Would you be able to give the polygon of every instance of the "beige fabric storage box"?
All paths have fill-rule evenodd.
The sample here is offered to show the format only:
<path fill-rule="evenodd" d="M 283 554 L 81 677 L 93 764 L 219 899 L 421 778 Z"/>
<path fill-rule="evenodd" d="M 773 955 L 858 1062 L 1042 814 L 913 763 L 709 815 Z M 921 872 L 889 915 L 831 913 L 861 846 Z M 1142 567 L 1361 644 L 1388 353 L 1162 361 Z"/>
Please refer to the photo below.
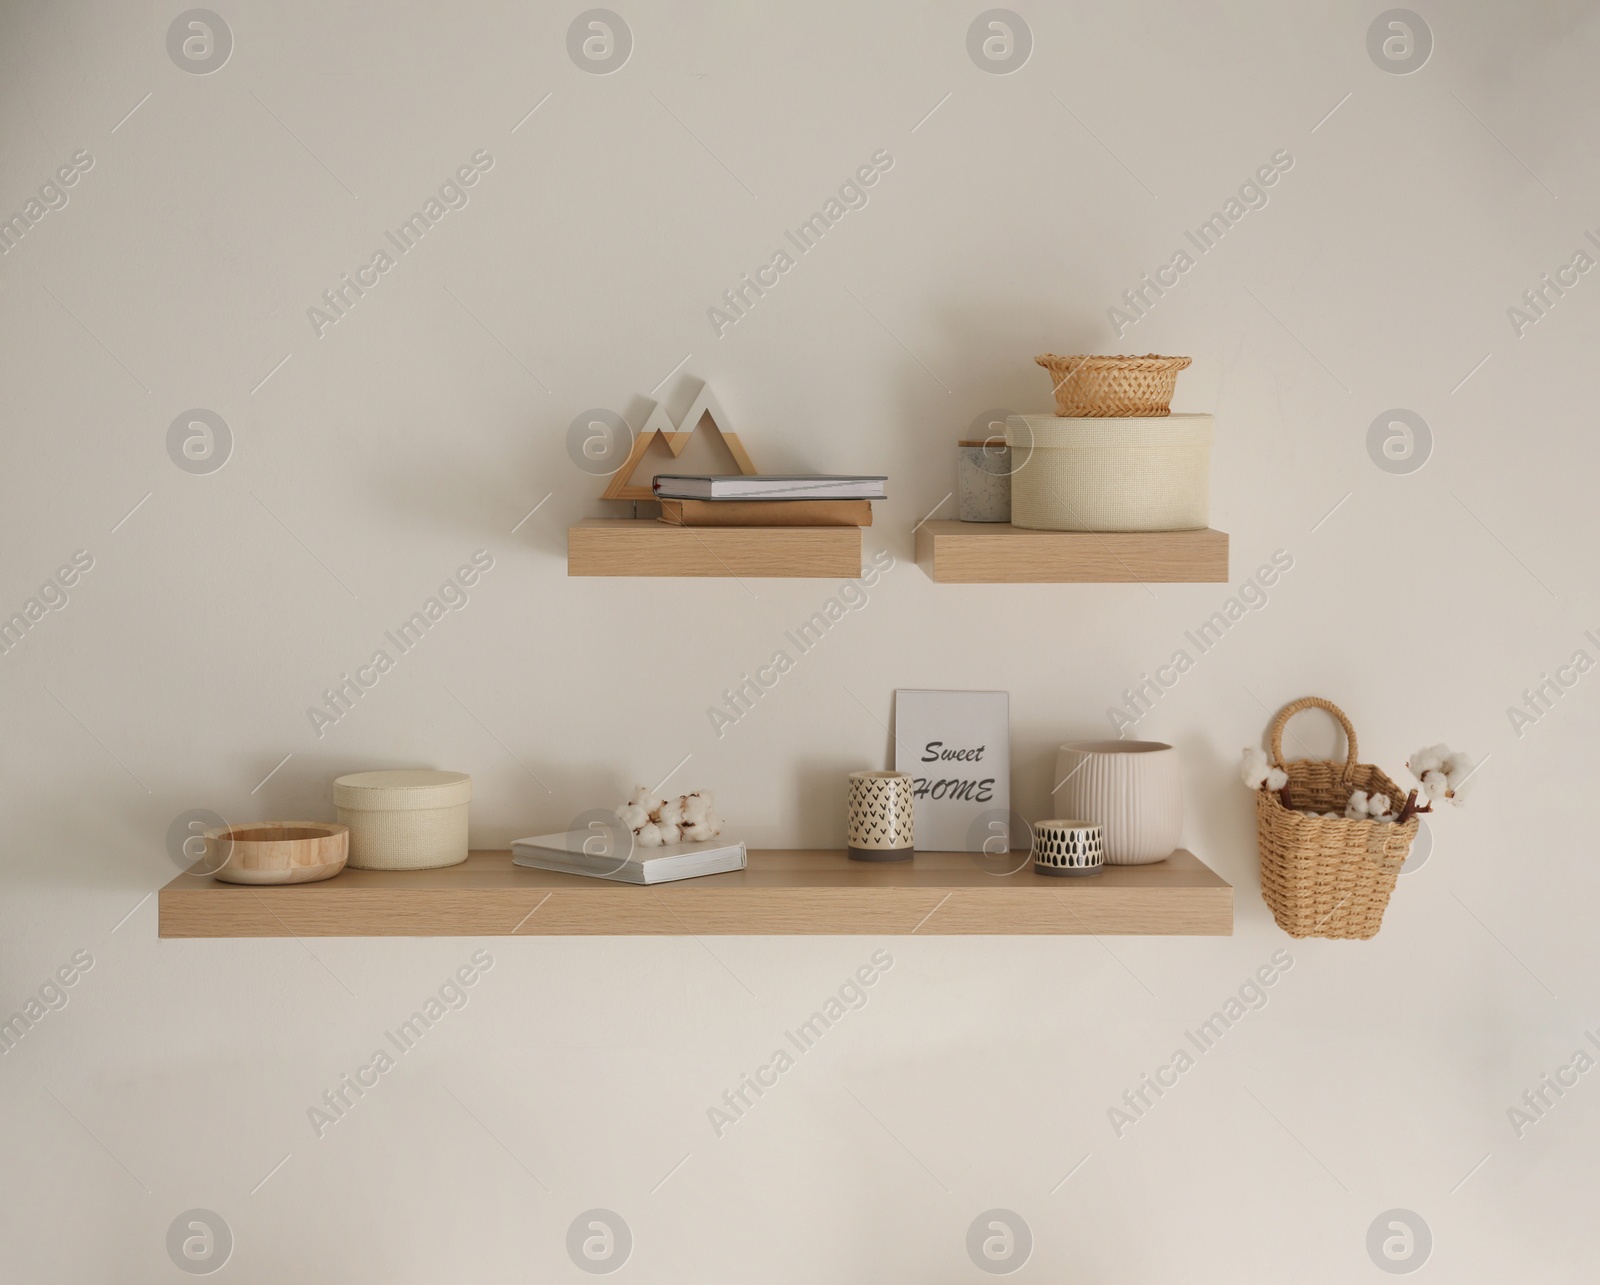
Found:
<path fill-rule="evenodd" d="M 417 870 L 451 866 L 465 861 L 468 854 L 468 819 L 471 779 L 464 773 L 425 770 L 390 770 L 350 774 L 334 780 L 334 795 L 338 820 L 349 827 L 349 867 L 391 870 Z"/>
<path fill-rule="evenodd" d="M 1044 530 L 1127 532 L 1203 529 L 1209 525 L 1209 454 L 1215 428 L 1210 414 L 1173 414 L 1167 417 L 1079 418 L 1048 415 L 1007 417 L 1006 441 L 1012 450 L 1012 525 L 1022 528 Z"/>

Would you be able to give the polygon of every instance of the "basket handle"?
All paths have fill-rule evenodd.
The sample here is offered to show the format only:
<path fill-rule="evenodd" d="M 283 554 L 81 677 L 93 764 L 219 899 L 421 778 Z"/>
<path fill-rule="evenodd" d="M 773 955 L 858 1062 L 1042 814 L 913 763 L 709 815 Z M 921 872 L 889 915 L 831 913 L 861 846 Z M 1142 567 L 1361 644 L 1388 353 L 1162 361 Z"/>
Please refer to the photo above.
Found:
<path fill-rule="evenodd" d="M 1279 712 L 1270 725 L 1271 764 L 1282 769 L 1285 765 L 1282 749 L 1282 737 L 1285 726 L 1293 716 L 1309 708 L 1319 708 L 1329 713 L 1340 723 L 1346 735 L 1348 751 L 1345 766 L 1346 778 L 1350 776 L 1357 761 L 1358 748 L 1356 732 L 1346 714 L 1332 702 L 1320 697 L 1305 697 L 1289 703 Z"/>

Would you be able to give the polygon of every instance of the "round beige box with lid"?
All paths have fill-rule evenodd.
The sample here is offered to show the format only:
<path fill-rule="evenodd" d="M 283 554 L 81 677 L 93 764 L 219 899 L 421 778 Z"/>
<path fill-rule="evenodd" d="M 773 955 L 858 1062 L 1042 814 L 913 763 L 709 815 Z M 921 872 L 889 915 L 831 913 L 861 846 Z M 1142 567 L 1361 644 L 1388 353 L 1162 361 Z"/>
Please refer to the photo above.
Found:
<path fill-rule="evenodd" d="M 1037 530 L 1127 532 L 1202 529 L 1209 525 L 1209 459 L 1215 422 L 1210 414 L 1174 414 L 1164 417 L 1109 417 L 1009 416 L 1005 438 L 1011 449 L 1011 524 Z"/>
<path fill-rule="evenodd" d="M 349 826 L 349 867 L 390 870 L 417 870 L 451 866 L 465 861 L 468 854 L 468 815 L 471 792 L 470 777 L 462 773 L 426 770 L 386 770 L 350 774 L 334 780 L 334 796 L 339 822 Z"/>

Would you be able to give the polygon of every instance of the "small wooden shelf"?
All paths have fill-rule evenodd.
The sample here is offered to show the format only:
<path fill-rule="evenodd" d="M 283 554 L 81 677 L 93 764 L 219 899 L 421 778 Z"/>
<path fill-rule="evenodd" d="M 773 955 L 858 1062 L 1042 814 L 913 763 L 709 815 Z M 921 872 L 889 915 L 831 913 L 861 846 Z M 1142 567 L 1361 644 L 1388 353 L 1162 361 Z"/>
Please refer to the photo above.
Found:
<path fill-rule="evenodd" d="M 254 888 L 217 882 L 207 876 L 179 875 L 159 893 L 159 934 L 163 938 L 375 936 L 884 934 L 1059 934 L 1232 935 L 1233 888 L 1185 849 L 1153 865 L 1108 867 L 1096 877 L 1062 878 L 1034 874 L 1025 852 L 1009 854 L 1023 867 L 1013 874 L 990 874 L 968 853 L 921 853 L 910 863 L 880 864 L 849 861 L 842 850 L 750 851 L 746 870 L 646 887 L 516 867 L 507 851 L 475 851 L 463 865 L 433 871 L 401 872 L 347 869 L 330 880 L 302 885 Z"/>
<path fill-rule="evenodd" d="M 855 527 L 682 527 L 651 520 L 590 519 L 568 528 L 568 576 L 859 578 L 861 574 L 862 529 Z"/>
<path fill-rule="evenodd" d="M 1228 577 L 1228 534 L 1210 529 L 1154 533 L 1066 532 L 1026 530 L 1007 524 L 971 523 L 944 520 L 924 522 L 916 531 L 916 559 L 932 580 L 944 583 L 1123 583 L 1225 582 Z"/>

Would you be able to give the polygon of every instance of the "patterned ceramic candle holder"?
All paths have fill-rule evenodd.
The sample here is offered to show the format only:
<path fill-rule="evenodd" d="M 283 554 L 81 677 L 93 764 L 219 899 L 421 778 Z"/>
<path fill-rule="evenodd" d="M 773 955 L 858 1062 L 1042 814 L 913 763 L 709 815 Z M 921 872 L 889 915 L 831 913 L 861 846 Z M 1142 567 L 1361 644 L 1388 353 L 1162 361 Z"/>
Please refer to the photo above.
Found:
<path fill-rule="evenodd" d="M 910 860 L 914 855 L 913 780 L 908 774 L 891 771 L 870 771 L 850 774 L 847 791 L 848 811 L 847 831 L 848 857 L 853 860 L 880 862 Z"/>
<path fill-rule="evenodd" d="M 1038 873 L 1053 876 L 1087 876 L 1099 873 L 1103 868 L 1103 831 L 1100 825 L 1078 820 L 1053 819 L 1038 822 L 1034 827 L 1033 858 L 1034 868 Z"/>

